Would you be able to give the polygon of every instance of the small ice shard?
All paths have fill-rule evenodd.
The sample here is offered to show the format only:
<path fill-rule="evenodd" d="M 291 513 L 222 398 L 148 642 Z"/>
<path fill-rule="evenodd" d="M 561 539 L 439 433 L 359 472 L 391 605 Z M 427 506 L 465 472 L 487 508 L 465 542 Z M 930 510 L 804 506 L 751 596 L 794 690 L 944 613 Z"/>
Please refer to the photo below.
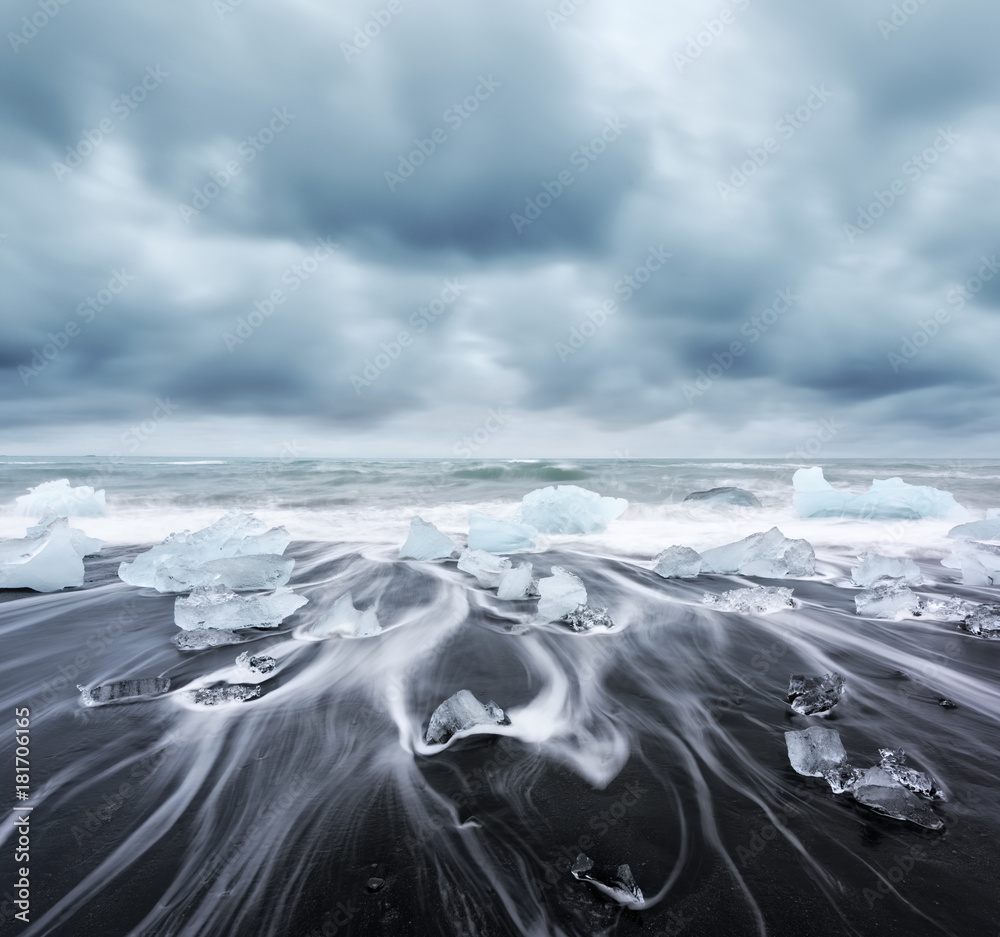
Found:
<path fill-rule="evenodd" d="M 172 533 L 160 544 L 136 556 L 132 562 L 123 562 L 119 568 L 119 577 L 129 585 L 154 588 L 157 572 L 162 568 L 199 567 L 216 560 L 238 557 L 282 554 L 292 538 L 284 527 L 268 528 L 266 524 L 252 515 L 234 511 L 228 513 L 207 528 L 193 532 Z"/>
<path fill-rule="evenodd" d="M 585 882 L 602 894 L 628 909 L 637 910 L 645 908 L 645 901 L 641 890 L 635 882 L 629 864 L 622 864 L 613 871 L 608 870 L 597 873 L 593 872 L 594 862 L 581 852 L 577 857 L 571 869 L 571 873 L 577 880 Z"/>
<path fill-rule="evenodd" d="M 940 562 L 943 567 L 962 570 L 963 583 L 967 585 L 1000 585 L 1000 546 L 970 541 L 963 541 L 955 545 L 952 553 Z"/>
<path fill-rule="evenodd" d="M 474 576 L 481 587 L 488 588 L 498 587 L 506 572 L 512 568 L 512 562 L 507 557 L 500 557 L 482 550 L 467 550 L 462 551 L 457 564 L 457 568 L 462 571 Z"/>
<path fill-rule="evenodd" d="M 663 578 L 695 578 L 700 574 L 702 566 L 702 556 L 688 546 L 674 545 L 669 547 L 654 558 L 655 565 L 653 571 Z"/>
<path fill-rule="evenodd" d="M 307 634 L 318 637 L 327 637 L 338 633 L 353 637 L 366 637 L 381 634 L 382 628 L 373 605 L 364 611 L 355 608 L 352 593 L 348 592 L 337 599 L 326 617 L 308 626 Z"/>
<path fill-rule="evenodd" d="M 457 550 L 457 545 L 451 538 L 439 531 L 435 525 L 416 516 L 411 519 L 409 532 L 407 538 L 399 552 L 399 559 L 411 559 L 423 561 L 450 557 Z"/>
<path fill-rule="evenodd" d="M 191 692 L 192 701 L 196 704 L 206 706 L 212 706 L 234 702 L 242 702 L 257 698 L 261 695 L 261 686 L 257 684 L 221 684 L 215 686 L 201 688 Z"/>
<path fill-rule="evenodd" d="M 541 618 L 548 621 L 557 621 L 587 602 L 587 592 L 582 582 L 577 576 L 558 566 L 552 566 L 552 576 L 538 580 L 538 589 L 540 596 L 538 604 L 538 613 Z"/>
<path fill-rule="evenodd" d="M 610 630 L 614 628 L 614 622 L 610 617 L 606 607 L 597 608 L 585 605 L 580 605 L 575 610 L 570 612 L 560 620 L 568 624 L 574 632 L 586 632 L 598 627 Z"/>
<path fill-rule="evenodd" d="M 906 558 L 893 558 L 874 553 L 867 552 L 857 555 L 861 565 L 852 568 L 852 580 L 855 585 L 864 587 L 872 585 L 880 579 L 899 579 L 910 585 L 920 585 L 922 581 L 922 575 L 918 566 L 913 560 Z"/>
<path fill-rule="evenodd" d="M 790 675 L 787 698 L 793 710 L 803 715 L 823 714 L 830 711 L 841 699 L 845 691 L 846 681 L 842 675 L 835 673 L 828 673 L 818 677 L 814 677 L 795 674 Z"/>
<path fill-rule="evenodd" d="M 928 775 L 905 765 L 905 752 L 900 749 L 880 748 L 879 752 L 881 760 L 880 767 L 898 783 L 912 792 L 928 798 L 944 800 L 944 794 Z"/>
<path fill-rule="evenodd" d="M 531 585 L 532 563 L 523 562 L 504 572 L 497 589 L 498 598 L 508 600 L 520 599 L 526 597 Z"/>
<path fill-rule="evenodd" d="M 97 543 L 69 526 L 65 517 L 50 519 L 47 524 L 30 527 L 25 538 L 0 541 L 0 589 L 29 589 L 39 592 L 53 592 L 68 587 L 77 587 L 83 584 L 84 568 L 82 557 L 88 549 L 87 543 Z"/>
<path fill-rule="evenodd" d="M 971 614 L 977 607 L 975 603 L 957 596 L 932 596 L 922 600 L 920 611 L 922 617 L 928 617 L 943 621 L 954 621 L 961 622 Z"/>
<path fill-rule="evenodd" d="M 972 634 L 993 638 L 1000 638 L 1000 605 L 992 604 L 983 604 L 975 608 L 965 619 L 962 623 L 962 628 Z"/>
<path fill-rule="evenodd" d="M 469 522 L 468 549 L 473 550 L 481 550 L 493 553 L 503 554 L 516 553 L 534 548 L 534 541 L 539 531 L 528 525 L 495 519 L 479 511 L 470 511 Z"/>
<path fill-rule="evenodd" d="M 837 730 L 815 726 L 802 730 L 784 732 L 789 760 L 792 767 L 798 774 L 806 776 L 823 777 L 825 772 L 843 765 L 846 760 L 846 753 Z"/>
<path fill-rule="evenodd" d="M 937 700 L 938 705 L 944 708 L 953 709 L 958 707 L 958 704 L 952 700 L 944 697 L 938 697 Z"/>
<path fill-rule="evenodd" d="M 737 542 L 704 551 L 702 555 L 702 573 L 737 574 L 767 578 L 781 578 L 811 576 L 815 571 L 815 555 L 812 547 L 805 539 L 787 539 L 776 526 L 767 531 L 755 533 Z"/>
<path fill-rule="evenodd" d="M 181 631 L 172 638 L 173 643 L 181 650 L 192 651 L 222 646 L 239 644 L 251 640 L 252 636 L 226 630 L 202 628 L 188 631 Z"/>
<path fill-rule="evenodd" d="M 283 620 L 308 602 L 306 598 L 295 593 L 288 587 L 280 587 L 272 593 L 263 593 L 246 596 L 240 596 L 222 586 L 197 587 L 188 597 L 180 596 L 176 599 L 174 611 L 175 624 L 185 630 L 214 629 L 270 628 L 279 626 Z"/>
<path fill-rule="evenodd" d="M 878 766 L 867 769 L 852 788 L 852 794 L 857 801 L 888 817 L 908 821 L 925 828 L 938 829 L 944 825 L 931 808 L 921 801 L 917 796 L 897 782 L 883 767 Z"/>
<path fill-rule="evenodd" d="M 965 520 L 968 516 L 967 510 L 956 502 L 952 494 L 932 487 L 910 485 L 897 477 L 873 481 L 869 491 L 860 495 L 836 489 L 826 481 L 820 467 L 797 470 L 793 477 L 793 506 L 801 517 L 840 517 L 879 520 L 902 519 L 917 519 L 927 517 L 941 517 Z"/>
<path fill-rule="evenodd" d="M 98 686 L 89 690 L 82 686 L 77 686 L 81 693 L 83 703 L 88 706 L 94 706 L 122 702 L 133 702 L 157 697 L 169 692 L 171 682 L 169 678 L 161 677 L 153 677 L 116 681 Z"/>
<path fill-rule="evenodd" d="M 462 689 L 439 705 L 432 714 L 425 735 L 426 742 L 430 744 L 445 744 L 455 733 L 469 730 L 478 726 L 510 725 L 510 720 L 496 703 L 491 700 L 484 705 L 468 690 Z"/>
<path fill-rule="evenodd" d="M 153 588 L 162 593 L 188 592 L 200 586 L 220 585 L 236 591 L 272 590 L 287 583 L 295 563 L 294 559 L 275 554 L 262 554 L 212 560 L 200 565 L 179 564 L 175 566 L 160 566 L 154 575 Z"/>
<path fill-rule="evenodd" d="M 862 591 L 855 596 L 856 612 L 857 616 L 898 621 L 906 618 L 919 617 L 923 604 L 921 598 L 910 590 L 901 580 L 889 580 L 876 584 L 873 588 Z"/>
<path fill-rule="evenodd" d="M 738 487 L 726 486 L 690 493 L 682 501 L 687 502 L 698 502 L 714 504 L 722 504 L 762 508 L 761 502 L 752 492 Z"/>
<path fill-rule="evenodd" d="M 947 534 L 949 538 L 983 541 L 995 541 L 1000 540 L 1000 516 L 988 517 L 984 520 L 971 522 L 955 526 Z"/>
<path fill-rule="evenodd" d="M 267 655 L 251 655 L 251 652 L 247 651 L 240 654 L 236 659 L 236 665 L 238 669 L 259 675 L 265 675 L 274 671 L 277 665 L 275 658 Z"/>
<path fill-rule="evenodd" d="M 624 499 L 601 496 L 597 493 L 574 485 L 561 485 L 556 487 L 550 486 L 532 491 L 523 497 L 519 515 L 520 522 L 531 526 L 540 532 L 551 534 L 588 534 L 604 532 L 611 521 L 620 516 L 628 508 L 628 502 Z"/>
<path fill-rule="evenodd" d="M 823 776 L 830 786 L 833 793 L 844 793 L 852 791 L 858 782 L 864 775 L 864 771 L 848 764 L 844 763 L 823 771 Z"/>
<path fill-rule="evenodd" d="M 49 514 L 64 517 L 104 516 L 106 512 L 105 491 L 86 486 L 71 487 L 68 479 L 64 478 L 45 482 L 33 488 L 29 488 L 29 494 L 15 498 L 15 514 L 19 516 L 40 517 Z"/>
<path fill-rule="evenodd" d="M 755 586 L 728 591 L 718 595 L 706 593 L 703 598 L 704 604 L 725 611 L 747 614 L 769 614 L 795 607 L 791 588 Z"/>

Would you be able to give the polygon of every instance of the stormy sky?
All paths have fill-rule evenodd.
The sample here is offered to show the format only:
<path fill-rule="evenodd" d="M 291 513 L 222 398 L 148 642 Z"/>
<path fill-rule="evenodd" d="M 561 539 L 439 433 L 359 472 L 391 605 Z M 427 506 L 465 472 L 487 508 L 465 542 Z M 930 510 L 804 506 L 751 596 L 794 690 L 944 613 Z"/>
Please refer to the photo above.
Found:
<path fill-rule="evenodd" d="M 715 456 L 992 456 L 998 451 L 1000 100 L 1000 7 L 990 0 L 727 0 L 723 3 L 586 0 L 291 2 L 199 0 L 138 4 L 115 0 L 11 0 L 0 15 L 0 270 L 3 279 L 0 418 L 6 454 L 213 454 L 333 456 L 632 457 Z"/>

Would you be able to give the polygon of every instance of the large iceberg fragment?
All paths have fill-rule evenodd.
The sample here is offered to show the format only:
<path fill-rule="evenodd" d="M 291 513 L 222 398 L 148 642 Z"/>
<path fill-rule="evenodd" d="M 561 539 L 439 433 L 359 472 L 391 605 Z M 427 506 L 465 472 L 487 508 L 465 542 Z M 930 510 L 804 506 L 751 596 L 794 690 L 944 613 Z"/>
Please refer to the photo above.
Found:
<path fill-rule="evenodd" d="M 449 537 L 437 529 L 435 525 L 416 516 L 411 519 L 409 532 L 407 538 L 399 552 L 399 559 L 411 559 L 423 561 L 450 557 L 457 549 L 456 543 Z"/>
<path fill-rule="evenodd" d="M 557 534 L 587 534 L 604 532 L 610 522 L 622 514 L 628 507 L 627 499 L 603 497 L 597 493 L 574 485 L 561 485 L 557 487 L 550 486 L 532 491 L 523 497 L 519 517 L 520 521 L 533 527 L 542 533 Z"/>
<path fill-rule="evenodd" d="M 444 744 L 456 733 L 470 730 L 479 726 L 510 725 L 510 720 L 499 706 L 492 700 L 483 705 L 468 689 L 462 689 L 439 705 L 431 716 L 425 735 L 426 742 L 430 744 Z"/>
<path fill-rule="evenodd" d="M 987 519 L 958 525 L 948 531 L 948 538 L 988 541 L 1000 541 L 1000 517 L 988 517 Z"/>
<path fill-rule="evenodd" d="M 532 563 L 523 562 L 503 573 L 497 589 L 498 598 L 508 600 L 520 599 L 526 596 L 531 586 Z"/>
<path fill-rule="evenodd" d="M 702 555 L 702 573 L 737 574 L 767 578 L 781 578 L 811 576 L 815 571 L 815 555 L 812 547 L 805 539 L 787 539 L 776 526 L 767 531 L 755 533 L 737 542 L 704 551 Z"/>
<path fill-rule="evenodd" d="M 249 514 L 233 510 L 208 527 L 194 532 L 172 533 L 160 544 L 136 556 L 131 563 L 123 562 L 119 569 L 119 577 L 129 585 L 155 588 L 157 574 L 161 568 L 196 568 L 216 560 L 238 557 L 282 554 L 292 538 L 283 527 L 269 528 L 264 522 Z"/>
<path fill-rule="evenodd" d="M 705 594 L 703 598 L 704 604 L 725 611 L 747 614 L 769 614 L 794 607 L 791 588 L 755 586 L 725 592 L 720 595 Z"/>
<path fill-rule="evenodd" d="M 908 821 L 925 828 L 938 829 L 942 827 L 943 823 L 933 810 L 910 791 L 896 781 L 883 767 L 875 766 L 866 770 L 853 786 L 852 793 L 857 801 L 888 817 Z"/>
<path fill-rule="evenodd" d="M 363 611 L 355 608 L 352 593 L 348 592 L 337 599 L 326 617 L 305 627 L 302 634 L 314 637 L 327 637 L 337 633 L 352 637 L 366 637 L 381 634 L 382 628 L 373 606 Z"/>
<path fill-rule="evenodd" d="M 174 612 L 175 622 L 183 630 L 220 629 L 230 630 L 255 627 L 266 628 L 276 627 L 297 609 L 307 604 L 308 599 L 295 593 L 289 587 L 280 587 L 272 593 L 259 593 L 243 597 L 221 586 L 197 587 L 188 597 L 181 596 L 176 599 Z"/>
<path fill-rule="evenodd" d="M 963 541 L 955 545 L 951 554 L 941 561 L 942 566 L 961 570 L 964 584 L 984 586 L 1000 585 L 1000 546 L 970 541 Z"/>
<path fill-rule="evenodd" d="M 664 578 L 695 578 L 700 574 L 702 567 L 702 556 L 688 546 L 674 545 L 667 548 L 654 558 L 654 572 Z"/>
<path fill-rule="evenodd" d="M 784 732 L 789 761 L 792 767 L 799 775 L 818 777 L 823 777 L 825 772 L 843 765 L 846 760 L 846 751 L 836 730 L 815 726 L 802 730 Z"/>
<path fill-rule="evenodd" d="M 67 519 L 63 517 L 52 517 L 42 524 L 28 528 L 26 537 L 0 541 L 0 589 L 29 589 L 39 592 L 52 592 L 68 587 L 82 586 L 84 575 L 83 557 L 100 548 L 100 542 L 88 537 L 81 531 L 69 527 Z"/>
<path fill-rule="evenodd" d="M 854 584 L 860 586 L 870 586 L 880 579 L 899 579 L 910 585 L 919 585 L 922 581 L 922 575 L 920 569 L 913 560 L 906 558 L 893 558 L 874 553 L 866 552 L 859 555 L 860 564 L 851 570 Z"/>
<path fill-rule="evenodd" d="M 738 487 L 727 486 L 689 493 L 684 499 L 684 502 L 699 502 L 713 504 L 720 504 L 755 507 L 759 508 L 763 506 L 758 498 L 750 491 Z"/>
<path fill-rule="evenodd" d="M 941 517 L 965 520 L 968 516 L 967 510 L 956 502 L 952 494 L 932 487 L 909 485 L 898 477 L 873 481 L 869 491 L 860 495 L 836 489 L 825 480 L 821 467 L 796 470 L 793 479 L 793 506 L 801 517 L 840 517 L 881 520 L 900 519 L 917 519 L 925 517 Z"/>
<path fill-rule="evenodd" d="M 106 514 L 105 491 L 86 486 L 71 487 L 68 479 L 63 478 L 46 482 L 33 488 L 29 488 L 29 494 L 15 498 L 15 514 L 20 516 L 39 517 L 48 514 L 65 517 L 74 516 L 102 516 Z"/>
<path fill-rule="evenodd" d="M 623 864 L 612 870 L 594 871 L 594 862 L 581 852 L 577 857 L 571 869 L 571 873 L 577 880 L 585 882 L 602 894 L 619 904 L 631 910 L 638 910 L 645 907 L 644 895 L 635 881 L 628 864 Z"/>
<path fill-rule="evenodd" d="M 505 557 L 500 557 L 482 550 L 464 550 L 461 554 L 457 564 L 458 569 L 475 577 L 480 585 L 486 588 L 498 587 L 507 571 L 512 568 L 511 561 Z"/>
<path fill-rule="evenodd" d="M 538 590 L 539 594 L 538 613 L 541 618 L 548 621 L 557 621 L 587 602 L 587 593 L 582 581 L 578 577 L 559 566 L 552 566 L 551 576 L 538 580 Z"/>
<path fill-rule="evenodd" d="M 152 677 L 115 681 L 89 689 L 78 685 L 84 705 L 95 706 L 112 703 L 131 702 L 155 698 L 169 692 L 171 680 L 165 677 Z"/>
<path fill-rule="evenodd" d="M 972 634 L 993 638 L 1000 638 L 1000 605 L 992 604 L 983 604 L 972 610 L 962 623 L 962 628 Z"/>
<path fill-rule="evenodd" d="M 538 532 L 535 528 L 527 525 L 495 519 L 479 511 L 470 511 L 469 516 L 470 528 L 468 538 L 468 549 L 502 554 L 515 553 L 532 549 Z"/>
<path fill-rule="evenodd" d="M 875 584 L 873 588 L 862 591 L 855 596 L 856 614 L 863 617 L 891 620 L 900 620 L 913 617 L 919 617 L 923 604 L 922 599 L 914 593 L 900 580 L 889 580 Z"/>
<path fill-rule="evenodd" d="M 787 698 L 793 710 L 802 715 L 819 715 L 829 712 L 840 700 L 844 694 L 846 683 L 842 675 L 835 673 L 828 673 L 818 677 L 813 677 L 796 674 L 790 676 Z"/>
<path fill-rule="evenodd" d="M 209 561 L 201 565 L 183 563 L 173 566 L 160 566 L 154 575 L 153 588 L 162 593 L 188 592 L 200 586 L 221 585 L 236 591 L 249 591 L 272 590 L 287 583 L 295 563 L 294 559 L 275 554 L 232 557 Z"/>

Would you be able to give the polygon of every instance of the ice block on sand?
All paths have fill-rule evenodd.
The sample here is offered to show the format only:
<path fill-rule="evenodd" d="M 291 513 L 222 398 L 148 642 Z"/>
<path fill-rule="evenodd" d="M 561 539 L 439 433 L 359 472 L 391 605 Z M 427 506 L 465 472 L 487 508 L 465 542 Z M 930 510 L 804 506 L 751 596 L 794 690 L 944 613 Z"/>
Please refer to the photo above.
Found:
<path fill-rule="evenodd" d="M 407 538 L 399 552 L 399 559 L 411 559 L 423 561 L 450 557 L 457 549 L 456 543 L 449 537 L 438 530 L 434 524 L 425 521 L 419 517 L 412 517 Z"/>
<path fill-rule="evenodd" d="M 448 741 L 455 733 L 472 729 L 478 726 L 510 725 L 510 720 L 496 703 L 491 700 L 484 705 L 468 690 L 462 689 L 439 705 L 431 716 L 425 736 L 427 742 L 433 744 L 442 744 Z"/>
<path fill-rule="evenodd" d="M 533 549 L 534 540 L 538 533 L 535 528 L 527 525 L 495 519 L 479 511 L 470 511 L 469 516 L 470 528 L 468 538 L 468 547 L 472 550 L 482 550 L 493 553 L 508 554 Z"/>
<path fill-rule="evenodd" d="M 815 555 L 811 545 L 805 539 L 790 539 L 785 537 L 776 526 L 767 531 L 755 533 L 737 542 L 703 551 L 701 573 L 736 574 L 766 578 L 780 578 L 810 576 L 815 573 Z"/>

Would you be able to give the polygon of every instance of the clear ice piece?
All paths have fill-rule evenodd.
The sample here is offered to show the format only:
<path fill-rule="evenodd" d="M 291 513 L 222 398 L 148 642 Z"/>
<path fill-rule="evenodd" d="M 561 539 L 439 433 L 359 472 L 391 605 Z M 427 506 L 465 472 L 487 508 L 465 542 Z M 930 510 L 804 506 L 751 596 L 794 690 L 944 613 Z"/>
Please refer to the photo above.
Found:
<path fill-rule="evenodd" d="M 725 611 L 747 614 L 769 614 L 795 607 L 791 588 L 756 586 L 728 591 L 718 595 L 706 593 L 703 598 L 704 604 Z"/>
<path fill-rule="evenodd" d="M 551 571 L 552 575 L 538 580 L 539 601 L 538 612 L 541 618 L 548 621 L 557 621 L 587 602 L 587 592 L 582 582 L 577 576 L 558 566 L 553 566 Z"/>
<path fill-rule="evenodd" d="M 495 519 L 479 511 L 470 511 L 469 519 L 468 549 L 473 550 L 482 550 L 493 553 L 502 554 L 516 553 L 534 548 L 534 541 L 539 531 L 528 525 Z"/>
<path fill-rule="evenodd" d="M 275 554 L 250 555 L 208 561 L 202 565 L 190 565 L 182 563 L 175 566 L 161 566 L 154 575 L 153 586 L 160 593 L 188 592 L 200 586 L 221 585 L 236 591 L 272 590 L 287 583 L 295 563 L 294 559 Z"/>
<path fill-rule="evenodd" d="M 962 570 L 963 584 L 987 586 L 1000 585 L 1000 546 L 970 541 L 962 541 L 955 545 L 951 554 L 940 562 L 943 567 Z"/>
<path fill-rule="evenodd" d="M 914 593 L 900 580 L 889 580 L 877 583 L 873 588 L 862 591 L 855 596 L 856 612 L 857 616 L 898 621 L 906 618 L 919 617 L 923 606 L 922 599 Z"/>
<path fill-rule="evenodd" d="M 815 555 L 812 547 L 805 539 L 787 539 L 776 526 L 767 531 L 755 533 L 737 542 L 704 551 L 702 555 L 702 573 L 737 574 L 767 578 L 781 578 L 811 576 L 815 571 Z"/>
<path fill-rule="evenodd" d="M 844 763 L 823 771 L 823 776 L 830 786 L 833 793 L 844 793 L 852 791 L 865 772 L 860 769 Z"/>
<path fill-rule="evenodd" d="M 829 712 L 842 698 L 846 685 L 845 677 L 836 673 L 828 673 L 818 677 L 795 674 L 790 675 L 787 697 L 792 709 L 801 715 L 815 715 Z"/>
<path fill-rule="evenodd" d="M 804 776 L 823 777 L 825 772 L 838 767 L 846 762 L 846 753 L 837 730 L 813 726 L 804 730 L 788 731 L 784 733 L 790 764 L 797 773 Z"/>
<path fill-rule="evenodd" d="M 326 617 L 310 625 L 306 629 L 309 635 L 317 637 L 327 637 L 337 633 L 353 637 L 365 637 L 378 635 L 383 631 L 373 605 L 364 611 L 355 608 L 352 592 L 348 592 L 337 599 Z"/>
<path fill-rule="evenodd" d="M 573 485 L 561 485 L 556 487 L 550 486 L 532 491 L 523 497 L 519 515 L 520 522 L 531 526 L 540 532 L 551 534 L 588 534 L 604 532 L 611 521 L 620 516 L 628 508 L 628 502 L 624 499 L 602 496 L 595 492 Z"/>
<path fill-rule="evenodd" d="M 697 502 L 713 504 L 721 504 L 762 508 L 761 502 L 752 492 L 738 487 L 726 486 L 690 493 L 682 501 L 687 502 Z"/>
<path fill-rule="evenodd" d="M 921 571 L 913 560 L 906 558 L 892 558 L 869 552 L 859 554 L 860 565 L 851 569 L 854 585 L 865 587 L 872 585 L 880 579 L 899 579 L 910 585 L 920 585 L 922 581 Z"/>
<path fill-rule="evenodd" d="M 187 630 L 214 629 L 267 628 L 279 626 L 283 620 L 308 602 L 306 598 L 295 593 L 287 587 L 280 587 L 272 593 L 262 593 L 246 596 L 240 596 L 222 586 L 197 587 L 188 597 L 180 596 L 175 600 L 174 618 L 178 627 Z"/>
<path fill-rule="evenodd" d="M 929 829 L 939 829 L 944 825 L 931 808 L 921 801 L 917 796 L 897 782 L 883 767 L 875 766 L 866 770 L 853 787 L 851 792 L 857 801 L 886 816 L 910 822 Z"/>
<path fill-rule="evenodd" d="M 257 684 L 221 684 L 192 691 L 191 696 L 193 702 L 198 705 L 211 706 L 235 702 L 244 702 L 248 700 L 258 698 L 261 694 L 261 686 Z"/>
<path fill-rule="evenodd" d="M 1000 605 L 992 604 L 983 604 L 973 609 L 963 622 L 962 628 L 972 634 L 993 638 L 1000 638 Z"/>
<path fill-rule="evenodd" d="M 426 742 L 430 744 L 444 744 L 457 732 L 466 731 L 478 726 L 510 725 L 510 720 L 499 706 L 492 700 L 483 705 L 469 690 L 462 689 L 439 705 L 432 714 L 425 736 Z"/>
<path fill-rule="evenodd" d="M 30 527 L 25 538 L 0 541 L 0 589 L 29 589 L 39 592 L 53 592 L 68 587 L 77 587 L 83 584 L 84 568 L 82 557 L 88 549 L 87 543 L 99 543 L 70 528 L 65 517 L 51 518 L 47 524 Z"/>
<path fill-rule="evenodd" d="M 905 765 L 905 752 L 900 749 L 879 748 L 879 752 L 881 760 L 880 767 L 898 783 L 909 790 L 924 797 L 943 800 L 944 794 L 930 777 L 924 773 Z"/>
<path fill-rule="evenodd" d="M 437 529 L 435 525 L 416 516 L 411 519 L 409 532 L 407 538 L 399 552 L 399 559 L 412 559 L 422 561 L 451 557 L 457 548 L 456 543 L 449 537 Z"/>
<path fill-rule="evenodd" d="M 504 572 L 498 586 L 497 591 L 498 598 L 508 600 L 520 599 L 526 597 L 531 585 L 532 563 L 523 562 Z"/>
<path fill-rule="evenodd" d="M 243 670 L 256 675 L 265 675 L 275 671 L 277 664 L 275 658 L 267 655 L 251 655 L 251 652 L 247 651 L 240 654 L 236 659 L 236 665 L 238 669 Z"/>
<path fill-rule="evenodd" d="M 240 644 L 251 640 L 253 636 L 227 630 L 202 628 L 198 629 L 181 631 L 172 638 L 173 643 L 181 650 L 190 651 L 202 650 L 215 647 Z"/>
<path fill-rule="evenodd" d="M 641 890 L 636 883 L 628 864 L 619 865 L 615 870 L 594 871 L 594 862 L 581 852 L 577 857 L 571 869 L 571 873 L 576 879 L 587 883 L 602 894 L 628 909 L 637 910 L 645 908 L 645 901 Z"/>
<path fill-rule="evenodd" d="M 49 514 L 63 517 L 104 516 L 106 512 L 105 491 L 86 486 L 71 487 L 68 479 L 64 478 L 45 482 L 33 488 L 29 488 L 29 494 L 20 496 L 15 499 L 15 514 L 19 516 L 40 517 Z"/>
<path fill-rule="evenodd" d="M 975 521 L 955 526 L 947 534 L 950 538 L 980 541 L 1000 541 L 1000 516 L 988 517 L 984 520 Z"/>
<path fill-rule="evenodd" d="M 695 578 L 700 574 L 702 566 L 702 556 L 688 546 L 674 545 L 669 547 L 656 556 L 654 560 L 654 572 L 664 578 Z"/>
<path fill-rule="evenodd" d="M 464 550 L 461 554 L 456 567 L 462 571 L 474 576 L 481 587 L 488 588 L 498 587 L 505 573 L 513 567 L 511 561 L 505 557 L 500 557 L 482 550 Z"/>
<path fill-rule="evenodd" d="M 581 605 L 560 619 L 569 625 L 574 632 L 587 632 L 597 627 L 610 630 L 614 628 L 614 623 L 609 615 L 606 607 L 597 608 L 585 605 Z"/>
<path fill-rule="evenodd" d="M 123 680 L 108 683 L 89 689 L 78 685 L 83 703 L 88 706 L 93 706 L 123 702 L 133 702 L 157 697 L 169 692 L 171 680 L 165 677 L 154 677 Z"/>

